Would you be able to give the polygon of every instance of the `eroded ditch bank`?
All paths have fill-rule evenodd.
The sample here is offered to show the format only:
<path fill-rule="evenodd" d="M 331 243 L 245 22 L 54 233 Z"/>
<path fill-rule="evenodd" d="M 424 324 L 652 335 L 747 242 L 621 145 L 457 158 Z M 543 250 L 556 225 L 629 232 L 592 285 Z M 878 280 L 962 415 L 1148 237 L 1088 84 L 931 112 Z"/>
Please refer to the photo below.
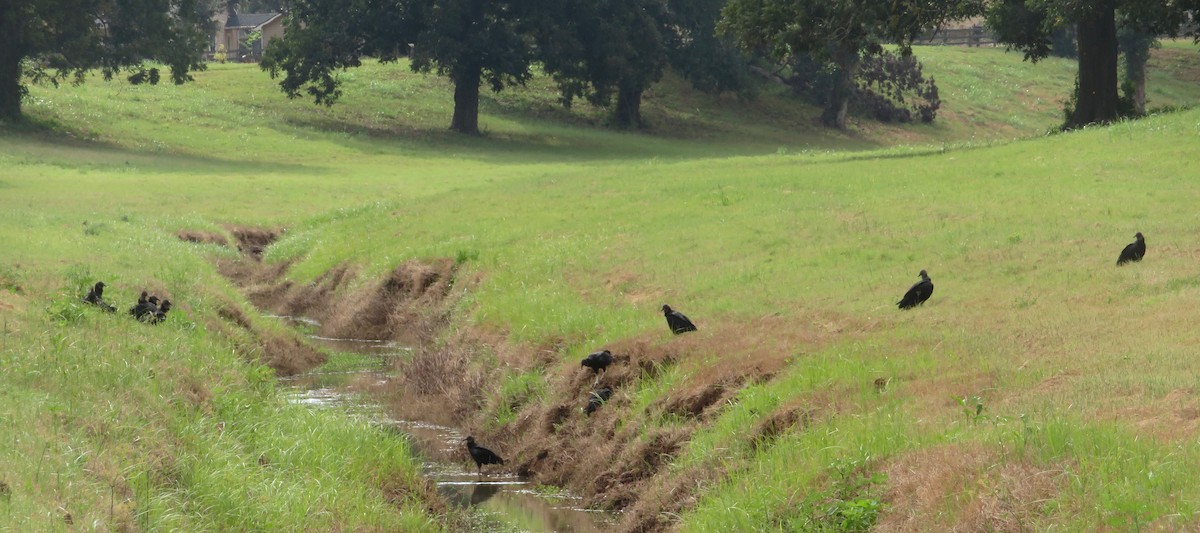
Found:
<path fill-rule="evenodd" d="M 286 278 L 290 263 L 262 263 L 259 253 L 245 253 L 242 260 L 222 262 L 218 268 L 264 313 L 314 318 L 314 333 L 323 337 L 395 341 L 414 348 L 411 354 L 391 361 L 388 380 L 359 386 L 394 419 L 420 419 L 439 426 L 462 428 L 501 453 L 508 461 L 503 470 L 545 486 L 563 487 L 582 497 L 581 507 L 620 512 L 620 520 L 610 531 L 656 531 L 670 528 L 704 488 L 726 476 L 719 464 L 701 464 L 683 468 L 668 468 L 697 430 L 712 422 L 743 386 L 769 379 L 787 364 L 786 352 L 778 345 L 811 343 L 812 339 L 782 338 L 769 320 L 751 327 L 709 328 L 701 334 L 676 338 L 665 344 L 652 334 L 607 344 L 617 360 L 598 380 L 563 355 L 561 345 L 513 345 L 504 335 L 455 324 L 451 313 L 456 301 L 481 280 L 461 276 L 454 260 L 407 261 L 380 279 L 360 279 L 355 267 L 341 264 L 303 285 Z M 752 430 L 754 442 L 769 442 L 773 437 L 818 415 L 810 406 L 787 404 Z M 634 409 L 634 390 L 686 364 L 685 377 L 651 406 Z M 543 386 L 537 394 L 500 395 L 500 385 L 515 374 L 536 372 Z M 608 386 L 615 391 L 611 399 L 591 417 L 583 412 L 592 391 Z M 730 354 L 723 365 L 705 366 L 690 354 L 712 353 L 715 343 Z M 510 423 L 495 424 L 494 413 L 511 412 Z M 453 461 L 467 462 L 464 450 Z M 256 243 L 241 249 L 262 250 Z M 670 425 L 647 422 L 668 419 Z"/>
<path fill-rule="evenodd" d="M 466 520 L 473 531 L 513 530 L 591 533 L 610 530 L 614 519 L 610 514 L 582 509 L 582 499 L 563 491 L 547 491 L 530 480 L 502 470 L 479 475 L 463 465 L 465 435 L 455 428 L 423 421 L 392 418 L 366 394 L 353 392 L 387 385 L 393 378 L 389 373 L 395 359 L 407 356 L 408 349 L 395 342 L 364 339 L 345 339 L 310 334 L 308 339 L 338 354 L 358 355 L 348 363 L 336 364 L 333 371 L 319 369 L 281 379 L 291 391 L 290 401 L 316 409 L 335 409 L 368 419 L 374 424 L 390 429 L 409 441 L 422 461 L 424 477 L 436 487 L 438 494 L 448 502 L 469 512 Z M 320 326 L 315 320 L 286 316 L 272 316 L 285 322 L 306 329 Z"/>

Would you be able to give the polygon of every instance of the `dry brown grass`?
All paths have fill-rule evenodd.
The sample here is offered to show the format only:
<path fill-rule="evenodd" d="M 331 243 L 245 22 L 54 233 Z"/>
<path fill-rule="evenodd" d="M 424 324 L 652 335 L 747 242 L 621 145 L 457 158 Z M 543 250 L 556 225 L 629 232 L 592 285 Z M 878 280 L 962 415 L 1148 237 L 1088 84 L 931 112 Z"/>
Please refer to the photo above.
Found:
<path fill-rule="evenodd" d="M 1034 531 L 1043 504 L 1065 487 L 1066 479 L 1062 468 L 1044 469 L 1024 462 L 1001 457 L 998 451 L 977 445 L 962 444 L 920 449 L 894 457 L 883 469 L 887 476 L 886 509 L 876 526 L 876 531 L 996 531 L 1015 532 Z"/>
<path fill-rule="evenodd" d="M 218 315 L 226 322 L 244 331 L 248 335 L 238 335 L 221 322 L 209 322 L 208 327 L 233 340 L 241 353 L 250 359 L 260 361 L 274 369 L 280 376 L 295 375 L 319 366 L 326 360 L 325 355 L 301 340 L 290 332 L 277 332 L 256 326 L 234 302 L 225 302 L 218 310 Z"/>
<path fill-rule="evenodd" d="M 228 246 L 229 243 L 225 237 L 217 233 L 199 230 L 181 230 L 175 235 L 181 240 L 201 244 L 213 244 L 221 246 Z"/>
<path fill-rule="evenodd" d="M 233 236 L 237 242 L 237 247 L 238 251 L 255 260 L 261 260 L 262 254 L 266 247 L 278 239 L 285 230 L 278 230 L 262 228 L 256 228 L 240 226 L 228 226 L 227 228 Z"/>

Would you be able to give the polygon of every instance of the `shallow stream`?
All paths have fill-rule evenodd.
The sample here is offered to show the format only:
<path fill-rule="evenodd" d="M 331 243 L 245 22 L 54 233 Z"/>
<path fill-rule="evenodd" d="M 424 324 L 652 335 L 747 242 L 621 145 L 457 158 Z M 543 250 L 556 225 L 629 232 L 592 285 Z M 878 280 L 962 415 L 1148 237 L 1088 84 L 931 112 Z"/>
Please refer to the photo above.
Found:
<path fill-rule="evenodd" d="M 337 353 L 363 355 L 348 365 L 336 364 L 336 370 L 318 368 L 311 372 L 282 379 L 291 390 L 290 401 L 315 408 L 344 410 L 348 416 L 367 416 L 373 422 L 394 430 L 403 438 L 407 438 L 423 461 L 424 474 L 435 484 L 439 492 L 449 503 L 469 511 L 473 531 L 598 532 L 612 529 L 612 514 L 583 509 L 579 498 L 557 489 L 546 490 L 495 465 L 485 467 L 482 476 L 470 471 L 471 464 L 464 441 L 466 436 L 459 429 L 413 420 L 400 420 L 387 417 L 383 408 L 362 395 L 348 392 L 346 385 L 366 379 L 377 383 L 389 381 L 390 360 L 406 354 L 407 348 L 390 342 L 322 337 L 309 334 L 310 339 Z M 282 316 L 276 317 L 302 329 L 313 329 L 320 324 L 308 319 Z M 504 450 L 492 448 L 502 456 Z"/>

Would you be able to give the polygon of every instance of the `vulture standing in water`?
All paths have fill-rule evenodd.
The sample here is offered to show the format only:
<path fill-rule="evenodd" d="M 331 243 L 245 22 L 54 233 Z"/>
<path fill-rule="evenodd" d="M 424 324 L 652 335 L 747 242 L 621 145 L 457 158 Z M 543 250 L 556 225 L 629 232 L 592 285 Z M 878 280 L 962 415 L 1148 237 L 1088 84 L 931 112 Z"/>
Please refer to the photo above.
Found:
<path fill-rule="evenodd" d="M 468 436 L 465 440 L 469 452 L 472 458 L 477 465 L 477 471 L 481 476 L 481 466 L 487 464 L 504 464 L 504 460 L 490 450 L 476 445 L 473 436 Z"/>
<path fill-rule="evenodd" d="M 898 302 L 898 307 L 903 310 L 912 308 L 922 304 L 930 297 L 933 291 L 934 287 L 926 271 L 922 269 L 919 274 L 922 280 L 913 285 L 906 293 L 900 302 Z"/>
<path fill-rule="evenodd" d="M 696 331 L 696 327 L 686 316 L 679 312 L 674 310 L 668 305 L 663 304 L 662 309 L 663 313 L 672 332 L 677 335 L 685 332 Z"/>
<path fill-rule="evenodd" d="M 1135 235 L 1135 242 L 1128 244 L 1122 251 L 1116 264 L 1120 266 L 1128 262 L 1137 262 L 1142 260 L 1146 252 L 1146 246 L 1143 234 L 1138 231 Z"/>

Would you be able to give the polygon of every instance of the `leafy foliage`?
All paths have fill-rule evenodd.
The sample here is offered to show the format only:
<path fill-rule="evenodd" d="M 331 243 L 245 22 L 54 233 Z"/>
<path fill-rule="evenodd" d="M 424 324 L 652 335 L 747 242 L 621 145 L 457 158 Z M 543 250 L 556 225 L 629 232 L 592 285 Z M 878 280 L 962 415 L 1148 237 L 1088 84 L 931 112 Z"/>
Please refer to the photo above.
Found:
<path fill-rule="evenodd" d="M 857 90 L 855 96 L 855 104 L 863 109 L 876 119 L 883 122 L 910 122 L 915 119 L 928 124 L 934 120 L 941 103 L 936 84 L 932 78 L 926 79 L 922 72 L 922 64 L 913 56 L 903 56 L 885 52 L 879 55 L 865 58 L 856 77 Z"/>
<path fill-rule="evenodd" d="M 1067 107 L 1069 115 L 1064 126 L 1073 127 L 1114 120 L 1122 116 L 1121 106 L 1129 106 L 1117 93 L 1119 82 L 1116 73 L 1119 35 L 1118 30 L 1151 37 L 1160 34 L 1176 34 L 1182 29 L 1195 37 L 1198 28 L 1193 24 L 1184 26 L 1200 13 L 1200 3 L 1195 0 L 1174 1 L 1164 0 L 1108 0 L 1100 2 L 1080 2 L 1076 0 L 1005 0 L 988 4 L 985 10 L 988 24 L 997 34 L 998 40 L 1024 53 L 1026 59 L 1035 62 L 1063 48 L 1062 35 L 1056 35 L 1066 25 L 1075 25 L 1074 36 L 1078 41 L 1079 85 Z M 1135 54 L 1135 63 L 1149 44 L 1134 39 L 1126 50 Z"/>
<path fill-rule="evenodd" d="M 786 0 L 731 0 L 725 9 L 721 27 L 746 50 L 761 50 L 771 57 L 785 62 L 800 54 L 807 54 L 816 60 L 828 64 L 835 76 L 830 88 L 822 121 L 827 126 L 844 128 L 848 103 L 853 93 L 853 79 L 863 57 L 880 54 L 884 42 L 900 43 L 902 56 L 909 53 L 909 45 L 915 37 L 936 27 L 944 21 L 971 13 L 972 3 L 955 0 L 941 0 L 917 4 L 852 0 L 829 2 L 817 0 L 794 1 Z"/>
<path fill-rule="evenodd" d="M 725 0 L 670 0 L 668 4 L 677 38 L 668 55 L 671 67 L 691 82 L 696 89 L 711 93 L 734 92 L 746 95 L 751 94 L 749 67 L 749 56 L 740 50 L 733 41 L 717 35 L 717 26 Z"/>
<path fill-rule="evenodd" d="M 937 86 L 934 79 L 924 77 L 922 64 L 913 56 L 905 56 L 885 51 L 878 55 L 865 57 L 855 76 L 851 107 L 855 113 L 873 118 L 882 122 L 896 122 L 905 123 L 917 120 L 928 124 L 935 119 L 941 103 Z M 836 74 L 831 66 L 806 56 L 798 56 L 792 64 L 792 75 L 784 81 L 798 93 L 817 105 L 826 105 L 830 86 L 834 85 Z"/>
<path fill-rule="evenodd" d="M 529 16 L 538 2 L 470 0 L 437 1 L 431 0 L 399 0 L 388 3 L 369 0 L 298 0 L 292 3 L 285 36 L 275 41 L 263 58 L 262 67 L 274 77 L 285 74 L 279 85 L 289 97 L 297 97 L 303 89 L 318 104 L 332 105 L 341 94 L 337 71 L 360 66 L 363 56 L 374 56 L 385 62 L 393 61 L 402 55 L 411 54 L 413 70 L 448 75 L 456 85 L 455 112 L 451 128 L 466 133 L 477 133 L 478 87 L 484 81 L 496 92 L 508 85 L 524 83 L 529 78 L 533 52 L 528 26 Z"/>
<path fill-rule="evenodd" d="M 536 29 L 539 59 L 561 88 L 563 103 L 569 106 L 574 99 L 582 97 L 597 105 L 609 105 L 615 95 L 618 101 L 615 119 L 620 126 L 641 125 L 640 106 L 641 95 L 649 86 L 661 78 L 675 34 L 670 24 L 669 13 L 664 0 L 567 0 L 553 5 L 540 13 L 542 17 Z"/>
<path fill-rule="evenodd" d="M 133 83 L 157 83 L 160 78 L 158 69 L 144 66 L 151 61 L 165 64 L 174 83 L 181 84 L 192 79 L 189 72 L 204 69 L 201 53 L 208 44 L 212 29 L 213 0 L 13 0 L 0 3 L 0 118 L 17 118 L 20 114 L 20 99 L 27 91 L 21 83 L 22 74 L 36 83 L 58 84 L 64 81 L 82 83 L 88 70 L 99 68 L 106 81 L 123 72 L 129 72 L 128 80 Z"/>
<path fill-rule="evenodd" d="M 838 459 L 829 464 L 828 471 L 833 485 L 827 490 L 810 493 L 800 507 L 800 514 L 789 521 L 787 525 L 789 530 L 812 532 L 864 533 L 871 530 L 885 506 L 875 494 L 876 488 L 886 480 L 884 473 L 868 471 L 870 456 L 862 459 Z"/>

